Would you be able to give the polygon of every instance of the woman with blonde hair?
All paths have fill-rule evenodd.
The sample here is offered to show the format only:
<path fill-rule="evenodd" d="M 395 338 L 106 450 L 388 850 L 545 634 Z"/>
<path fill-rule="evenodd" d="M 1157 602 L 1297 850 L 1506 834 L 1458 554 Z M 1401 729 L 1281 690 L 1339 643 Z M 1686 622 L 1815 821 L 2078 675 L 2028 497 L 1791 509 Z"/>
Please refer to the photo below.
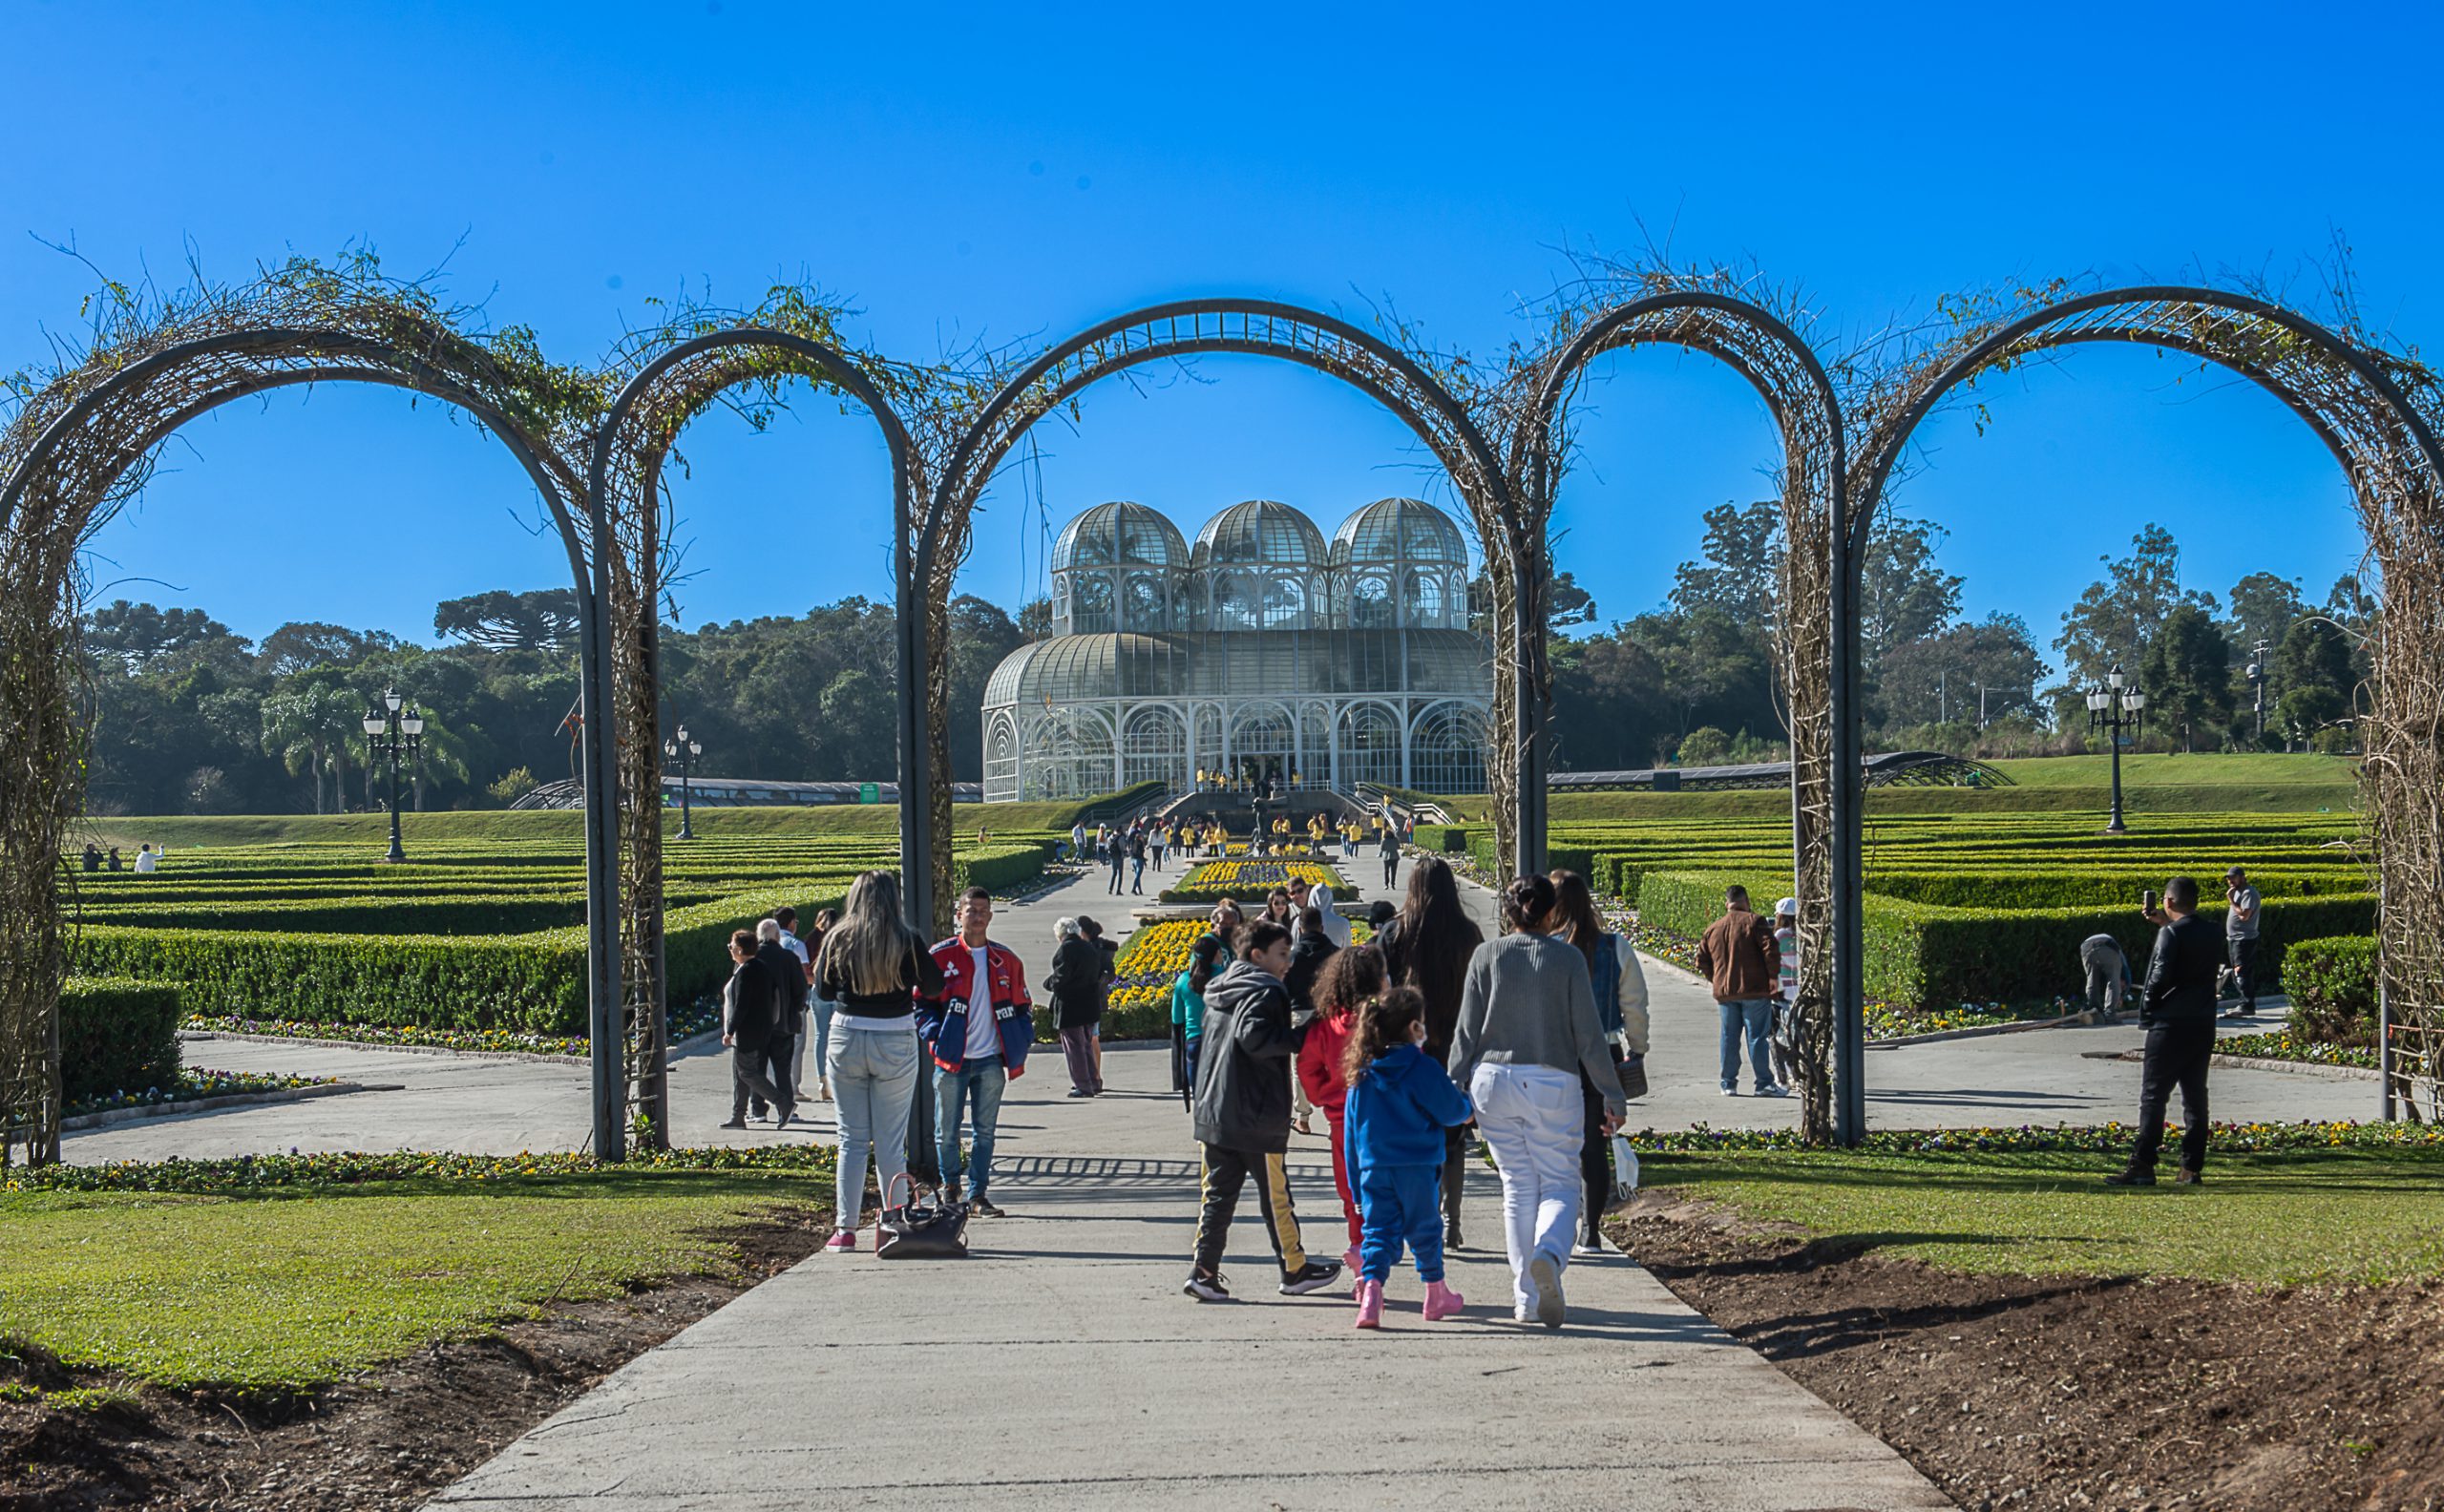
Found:
<path fill-rule="evenodd" d="M 826 934 L 815 970 L 818 991 L 833 1008 L 829 1067 L 841 1143 L 835 1180 L 835 1231 L 826 1250 L 852 1250 L 860 1223 L 869 1144 L 878 1184 L 884 1191 L 906 1168 L 907 1130 L 920 1061 L 914 1008 L 916 997 L 939 998 L 943 976 L 923 940 L 904 918 L 899 879 L 892 872 L 866 872 L 853 880 L 840 920 Z"/>

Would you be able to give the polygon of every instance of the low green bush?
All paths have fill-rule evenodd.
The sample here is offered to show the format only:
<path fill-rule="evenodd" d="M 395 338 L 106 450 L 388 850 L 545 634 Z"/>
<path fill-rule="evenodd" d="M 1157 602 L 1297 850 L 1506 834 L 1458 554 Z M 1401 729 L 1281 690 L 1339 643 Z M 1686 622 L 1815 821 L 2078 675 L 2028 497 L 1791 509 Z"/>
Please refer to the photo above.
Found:
<path fill-rule="evenodd" d="M 74 976 L 66 981 L 59 998 L 59 1030 L 64 1098 L 72 1104 L 117 1092 L 140 1092 L 149 1087 L 167 1087 L 176 1081 L 180 1065 L 178 1027 L 182 1016 L 181 991 L 177 984 L 120 976 Z"/>
<path fill-rule="evenodd" d="M 2284 954 L 2279 980 L 2292 1003 L 2291 1032 L 2305 1040 L 2355 1045 L 2373 1044 L 2376 1031 L 2378 970 L 2377 942 L 2371 935 L 2346 935 L 2298 940 Z"/>

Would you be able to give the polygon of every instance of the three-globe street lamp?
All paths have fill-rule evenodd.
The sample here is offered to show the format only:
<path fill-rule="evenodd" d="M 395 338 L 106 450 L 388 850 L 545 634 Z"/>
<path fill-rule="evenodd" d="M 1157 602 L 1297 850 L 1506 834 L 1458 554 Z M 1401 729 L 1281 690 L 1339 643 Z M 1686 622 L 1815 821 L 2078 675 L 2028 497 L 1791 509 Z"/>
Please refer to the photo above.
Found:
<path fill-rule="evenodd" d="M 694 760 L 702 754 L 702 744 L 692 741 L 684 724 L 676 731 L 675 738 L 664 741 L 665 757 L 680 762 L 682 769 L 683 825 L 678 839 L 693 840 L 691 814 L 691 778 Z"/>
<path fill-rule="evenodd" d="M 2109 732 L 2111 755 L 2112 810 L 2106 833 L 2118 834 L 2125 833 L 2120 770 L 2120 753 L 2123 732 L 2142 730 L 2146 700 L 2144 692 L 2135 687 L 2125 688 L 2125 675 L 2117 662 L 2111 667 L 2104 686 L 2090 689 L 2085 698 L 2091 716 L 2091 730 Z"/>
<path fill-rule="evenodd" d="M 379 705 L 369 708 L 361 721 L 370 754 L 389 757 L 390 863 L 406 861 L 402 841 L 399 764 L 402 753 L 413 760 L 420 751 L 420 738 L 426 723 L 413 704 L 403 706 L 402 697 L 393 689 L 387 689 Z"/>

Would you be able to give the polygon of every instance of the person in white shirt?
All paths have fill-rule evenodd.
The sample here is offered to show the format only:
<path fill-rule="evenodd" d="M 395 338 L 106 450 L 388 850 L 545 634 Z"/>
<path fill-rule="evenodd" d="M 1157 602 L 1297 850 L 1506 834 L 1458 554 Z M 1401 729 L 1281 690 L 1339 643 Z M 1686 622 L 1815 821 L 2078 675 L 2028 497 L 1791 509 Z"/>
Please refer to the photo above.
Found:
<path fill-rule="evenodd" d="M 135 862 L 135 871 L 142 875 L 156 872 L 158 869 L 158 856 L 149 843 L 145 843 L 139 846 L 139 850 Z"/>

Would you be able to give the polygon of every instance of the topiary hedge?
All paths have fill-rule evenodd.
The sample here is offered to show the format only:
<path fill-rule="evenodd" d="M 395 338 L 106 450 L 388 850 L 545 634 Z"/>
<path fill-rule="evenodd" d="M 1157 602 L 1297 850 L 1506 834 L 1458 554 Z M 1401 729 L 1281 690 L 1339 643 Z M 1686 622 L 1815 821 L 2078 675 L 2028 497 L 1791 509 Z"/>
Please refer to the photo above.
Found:
<path fill-rule="evenodd" d="M 181 1066 L 177 1030 L 183 1014 L 180 989 L 177 984 L 118 976 L 74 976 L 66 981 L 58 1002 L 64 1098 L 72 1104 L 120 1091 L 136 1092 L 173 1084 Z"/>
<path fill-rule="evenodd" d="M 2279 979 L 2292 1005 L 2291 1032 L 2306 1040 L 2351 1044 L 2373 1044 L 2376 1033 L 2378 969 L 2377 941 L 2368 934 L 2297 940 L 2284 955 Z"/>

